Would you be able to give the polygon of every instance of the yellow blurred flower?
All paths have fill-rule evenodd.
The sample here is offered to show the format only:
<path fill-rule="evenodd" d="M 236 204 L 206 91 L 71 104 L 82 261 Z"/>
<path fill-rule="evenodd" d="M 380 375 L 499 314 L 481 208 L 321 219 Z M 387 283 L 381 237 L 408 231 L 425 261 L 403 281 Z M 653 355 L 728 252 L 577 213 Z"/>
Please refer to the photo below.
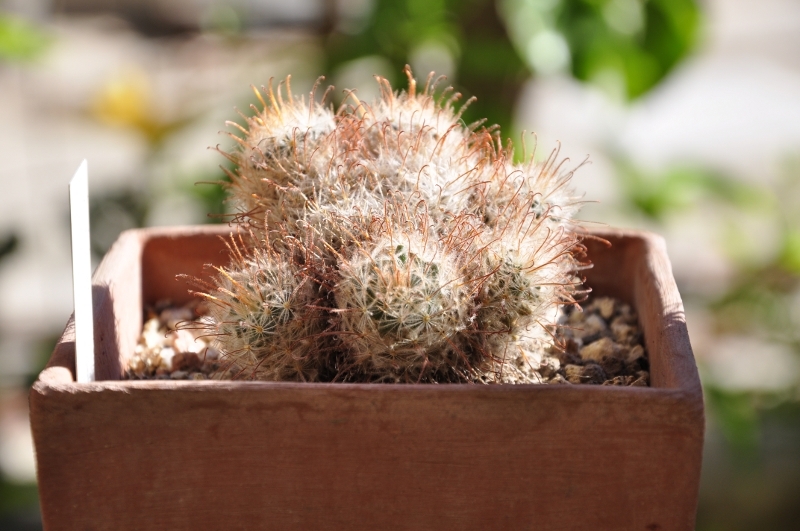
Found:
<path fill-rule="evenodd" d="M 128 68 L 115 74 L 105 82 L 96 95 L 91 105 L 91 111 L 93 116 L 100 121 L 109 125 L 129 127 L 146 131 L 150 129 L 152 124 L 152 117 L 151 108 L 152 102 L 150 81 L 145 73 L 138 69 Z"/>

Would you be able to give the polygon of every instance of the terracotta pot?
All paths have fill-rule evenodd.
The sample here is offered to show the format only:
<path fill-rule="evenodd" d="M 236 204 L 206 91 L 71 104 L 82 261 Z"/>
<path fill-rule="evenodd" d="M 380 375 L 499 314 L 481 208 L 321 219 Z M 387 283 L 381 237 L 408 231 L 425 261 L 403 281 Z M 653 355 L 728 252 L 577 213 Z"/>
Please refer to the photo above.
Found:
<path fill-rule="evenodd" d="M 652 388 L 556 385 L 387 385 L 193 381 L 120 381 L 141 330 L 142 304 L 167 297 L 178 303 L 188 299 L 185 282 L 174 279 L 179 272 L 202 276 L 204 263 L 225 263 L 226 257 L 218 236 L 230 229 L 201 227 L 139 230 L 123 233 L 95 273 L 96 383 L 78 384 L 74 381 L 74 343 L 71 321 L 30 395 L 31 420 L 36 449 L 42 514 L 45 530 L 354 529 L 539 529 L 690 530 L 694 528 L 704 429 L 702 392 L 684 320 L 683 308 L 661 238 L 643 232 L 599 231 L 613 246 L 587 241 L 594 268 L 585 274 L 595 293 L 616 296 L 634 305 L 643 328 L 651 366 Z"/>

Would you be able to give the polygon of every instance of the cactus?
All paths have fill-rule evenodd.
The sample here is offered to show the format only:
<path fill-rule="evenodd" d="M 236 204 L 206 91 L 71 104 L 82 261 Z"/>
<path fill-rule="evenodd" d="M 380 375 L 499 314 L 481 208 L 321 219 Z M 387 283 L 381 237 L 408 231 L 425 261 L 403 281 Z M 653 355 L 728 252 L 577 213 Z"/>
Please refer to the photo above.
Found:
<path fill-rule="evenodd" d="M 468 367 L 461 351 L 459 334 L 469 325 L 470 295 L 461 275 L 457 256 L 435 239 L 419 231 L 411 232 L 396 231 L 359 244 L 347 257 L 342 257 L 338 269 L 339 275 L 334 290 L 342 348 L 349 353 L 350 363 L 346 369 L 371 381 L 459 381 L 465 379 Z"/>
<path fill-rule="evenodd" d="M 338 167 L 337 159 L 346 148 L 337 125 L 337 117 L 330 107 L 324 105 L 325 94 L 321 103 L 315 101 L 316 85 L 310 94 L 307 104 L 304 97 L 293 97 L 289 77 L 285 82 L 287 98 L 283 97 L 283 82 L 274 91 L 271 82 L 267 91 L 269 105 L 259 90 L 254 90 L 263 107 L 251 117 L 246 117 L 247 129 L 231 121 L 226 123 L 239 129 L 243 136 L 229 135 L 238 142 L 239 148 L 230 153 L 221 152 L 236 166 L 235 172 L 229 172 L 231 197 L 238 211 L 237 221 L 247 223 L 249 228 L 258 232 L 264 228 L 264 221 L 269 227 L 287 223 L 293 227 L 295 222 L 302 219 L 306 206 L 317 194 L 331 191 Z"/>
<path fill-rule="evenodd" d="M 219 375 L 269 380 L 316 381 L 326 369 L 327 358 L 323 356 L 327 319 L 316 306 L 319 298 L 318 287 L 305 268 L 294 262 L 291 247 L 278 252 L 260 244 L 247 251 L 244 238 L 231 237 L 228 247 L 233 261 L 227 268 L 217 267 L 216 285 L 203 285 L 206 291 L 196 292 L 208 301 L 210 312 L 205 322 L 206 328 L 216 337 L 227 362 Z"/>
<path fill-rule="evenodd" d="M 409 79 L 409 92 L 395 94 L 386 79 L 379 79 L 382 97 L 372 105 L 359 104 L 358 110 L 363 110 L 360 150 L 357 155 L 360 159 L 359 169 L 365 174 L 361 177 L 368 184 L 373 194 L 384 195 L 400 192 L 410 200 L 424 202 L 430 215 L 438 218 L 449 213 L 457 213 L 466 209 L 470 196 L 470 185 L 476 183 L 486 155 L 486 146 L 491 140 L 487 133 L 474 133 L 475 124 L 471 127 L 464 126 L 460 121 L 465 105 L 458 109 L 453 106 L 461 97 L 449 87 L 438 97 L 434 96 L 436 86 L 430 75 L 422 93 L 417 93 L 416 84 L 409 69 L 405 69 Z"/>
<path fill-rule="evenodd" d="M 477 124 L 463 125 L 452 88 L 439 92 L 431 74 L 421 92 L 408 69 L 409 89 L 395 94 L 386 80 L 379 79 L 381 98 L 368 104 L 353 96 L 337 112 L 315 101 L 315 87 L 307 100 L 292 96 L 288 82 L 267 90 L 267 101 L 256 91 L 264 108 L 248 119 L 237 150 L 227 155 L 238 167 L 230 173 L 232 198 L 239 212 L 235 220 L 251 235 L 231 244 L 233 259 L 201 293 L 215 307 L 206 325 L 230 363 L 228 374 L 274 380 L 406 382 L 536 382 L 534 350 L 550 341 L 560 305 L 572 303 L 578 286 L 580 235 L 570 219 L 580 204 L 569 188 L 570 174 L 555 152 L 543 163 L 513 163 L 513 145 L 500 143 L 500 135 Z"/>

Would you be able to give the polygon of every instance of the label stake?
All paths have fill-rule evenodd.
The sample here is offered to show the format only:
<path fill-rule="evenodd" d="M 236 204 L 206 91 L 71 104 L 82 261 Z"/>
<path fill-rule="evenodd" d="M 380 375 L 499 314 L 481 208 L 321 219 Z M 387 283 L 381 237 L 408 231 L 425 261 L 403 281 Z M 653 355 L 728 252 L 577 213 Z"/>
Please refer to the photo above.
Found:
<path fill-rule="evenodd" d="M 70 207 L 74 313 L 76 380 L 79 383 L 93 382 L 95 376 L 94 351 L 92 275 L 91 262 L 87 160 L 84 159 L 69 184 Z"/>

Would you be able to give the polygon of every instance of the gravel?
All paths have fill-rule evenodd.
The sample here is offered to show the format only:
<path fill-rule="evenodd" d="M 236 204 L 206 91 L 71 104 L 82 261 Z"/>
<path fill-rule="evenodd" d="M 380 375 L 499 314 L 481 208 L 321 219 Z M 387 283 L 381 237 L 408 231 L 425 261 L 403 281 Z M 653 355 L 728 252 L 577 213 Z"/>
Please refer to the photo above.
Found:
<path fill-rule="evenodd" d="M 636 313 L 624 302 L 608 297 L 595 297 L 583 307 L 565 307 L 554 335 L 554 344 L 534 358 L 540 360 L 537 367 L 528 367 L 525 381 L 547 384 L 584 384 L 644 387 L 649 386 L 649 363 Z M 204 305 L 197 303 L 178 308 L 162 303 L 146 310 L 145 323 L 134 354 L 130 360 L 126 375 L 127 379 L 161 379 L 184 380 L 223 379 L 231 376 L 224 361 L 201 326 L 205 313 Z"/>

